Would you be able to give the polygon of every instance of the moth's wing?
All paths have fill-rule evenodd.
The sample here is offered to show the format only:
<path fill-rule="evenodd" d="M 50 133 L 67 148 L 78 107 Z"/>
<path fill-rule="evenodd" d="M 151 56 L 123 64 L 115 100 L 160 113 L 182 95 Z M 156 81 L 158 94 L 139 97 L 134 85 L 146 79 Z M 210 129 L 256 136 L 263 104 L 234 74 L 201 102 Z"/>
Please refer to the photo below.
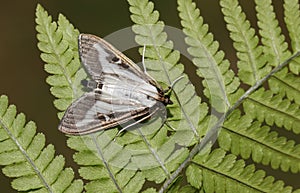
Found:
<path fill-rule="evenodd" d="M 159 86 L 155 80 L 151 77 L 144 73 L 136 64 L 106 41 L 96 36 L 89 34 L 80 34 L 78 40 L 79 52 L 81 61 L 88 74 L 92 77 L 91 78 L 97 81 L 102 79 L 103 74 L 108 74 L 113 73 L 130 78 L 140 79 L 150 83 L 155 86 Z"/>
<path fill-rule="evenodd" d="M 111 85 L 119 85 L 126 86 L 130 88 L 135 88 L 135 92 L 139 93 L 143 93 L 157 100 L 162 99 L 161 92 L 157 92 L 162 90 L 157 82 L 152 78 L 146 74 L 134 63 L 123 54 L 116 49 L 111 45 L 102 39 L 96 36 L 87 34 L 80 34 L 79 39 L 79 52 L 81 61 L 84 67 L 93 80 L 100 83 L 101 87 L 105 88 Z M 123 89 L 118 91 L 122 96 Z"/>
<path fill-rule="evenodd" d="M 134 119 L 137 119 L 148 114 L 149 112 L 149 108 L 135 101 L 131 100 L 127 100 L 123 98 L 117 98 L 108 94 L 101 94 L 93 92 L 88 92 L 71 104 L 66 111 L 63 117 L 59 126 L 59 130 L 67 134 L 77 135 L 93 133 L 94 132 L 111 128 Z"/>

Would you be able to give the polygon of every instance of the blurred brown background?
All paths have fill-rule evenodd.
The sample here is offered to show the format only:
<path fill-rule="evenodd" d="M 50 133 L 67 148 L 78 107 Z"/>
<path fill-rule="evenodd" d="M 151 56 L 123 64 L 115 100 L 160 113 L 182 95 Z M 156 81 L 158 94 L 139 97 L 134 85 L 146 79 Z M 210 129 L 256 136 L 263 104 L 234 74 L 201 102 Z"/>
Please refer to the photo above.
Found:
<path fill-rule="evenodd" d="M 64 154 L 66 158 L 66 165 L 73 166 L 72 157 L 72 153 L 65 145 L 66 137 L 56 129 L 59 122 L 56 115 L 56 110 L 52 104 L 53 98 L 49 91 L 49 86 L 44 82 L 47 75 L 43 69 L 43 63 L 39 57 L 40 53 L 36 46 L 35 15 L 35 8 L 39 2 L 56 21 L 59 12 L 64 14 L 76 28 L 83 32 L 95 34 L 102 37 L 123 28 L 128 27 L 132 24 L 128 7 L 127 1 L 123 0 L 98 1 L 94 0 L 79 1 L 77 0 L 68 0 L 60 1 L 56 0 L 48 1 L 44 0 L 38 1 L 20 1 L 13 0 L 9 1 L 2 1 L 0 9 L 0 24 L 1 28 L 0 33 L 0 95 L 4 94 L 8 95 L 10 103 L 16 105 L 19 112 L 24 112 L 29 120 L 35 121 L 38 127 L 38 131 L 46 134 L 47 142 L 55 145 L 57 154 Z M 232 63 L 236 63 L 235 53 L 223 20 L 219 4 L 217 0 L 195 0 L 206 23 L 210 25 L 210 30 L 215 35 L 215 39 L 220 42 L 221 49 L 225 50 L 227 59 L 228 57 Z M 177 10 L 177 4 L 175 0 L 163 0 L 165 1 L 154 0 L 155 8 L 160 11 L 161 18 L 167 25 L 181 28 Z M 253 27 L 256 27 L 254 4 L 252 1 L 241 1 L 244 10 L 251 21 Z M 1 192 L 17 192 L 10 188 L 10 180 L 1 173 L 0 178 Z M 289 179 L 288 184 L 300 188 L 299 175 L 279 174 L 281 178 Z M 275 0 L 275 8 L 278 18 L 282 23 L 282 1 Z M 283 25 L 283 32 L 286 32 L 285 26 Z"/>

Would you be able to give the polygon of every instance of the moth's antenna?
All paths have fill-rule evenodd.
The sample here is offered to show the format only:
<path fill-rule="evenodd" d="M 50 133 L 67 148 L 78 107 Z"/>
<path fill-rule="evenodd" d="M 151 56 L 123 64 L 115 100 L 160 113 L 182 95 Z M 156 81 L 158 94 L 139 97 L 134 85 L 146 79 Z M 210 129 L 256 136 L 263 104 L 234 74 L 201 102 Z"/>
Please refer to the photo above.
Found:
<path fill-rule="evenodd" d="M 181 79 L 185 77 L 183 76 L 179 76 L 181 77 L 176 78 L 168 88 L 169 89 L 164 90 L 165 93 L 170 92 L 168 91 L 173 90 L 174 85 Z"/>
<path fill-rule="evenodd" d="M 142 58 L 142 63 L 144 71 L 145 74 L 151 77 L 147 72 L 146 66 L 145 63 L 145 57 L 146 45 L 145 43 L 143 47 Z"/>
<path fill-rule="evenodd" d="M 143 47 L 142 58 L 142 63 L 144 71 L 144 73 L 148 75 L 145 64 L 145 53 L 146 47 L 145 43 Z"/>
<path fill-rule="evenodd" d="M 179 77 L 174 80 L 170 86 L 170 89 L 173 89 L 174 85 L 181 79 L 185 77 L 183 75 Z"/>

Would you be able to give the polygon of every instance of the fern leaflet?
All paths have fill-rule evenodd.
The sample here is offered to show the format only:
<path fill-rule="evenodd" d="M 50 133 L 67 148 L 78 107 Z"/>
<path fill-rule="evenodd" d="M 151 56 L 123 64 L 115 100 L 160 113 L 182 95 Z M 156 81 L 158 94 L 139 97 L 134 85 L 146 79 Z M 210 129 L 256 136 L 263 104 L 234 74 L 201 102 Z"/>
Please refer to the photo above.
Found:
<path fill-rule="evenodd" d="M 292 188 L 288 186 L 284 186 L 284 183 L 281 181 L 275 181 L 274 183 L 274 178 L 270 176 L 266 176 L 265 172 L 261 170 L 256 170 L 254 165 L 246 165 L 244 160 L 237 160 L 236 156 L 230 154 L 226 155 L 226 151 L 220 149 L 216 149 L 210 153 L 208 152 L 199 154 L 192 160 L 192 164 L 188 167 L 186 171 L 188 178 L 188 182 L 194 187 L 198 189 L 202 187 L 205 192 L 279 192 L 291 192 Z M 293 191 L 298 192 L 299 190 Z"/>
<path fill-rule="evenodd" d="M 287 59 L 291 54 L 287 49 L 288 47 L 285 41 L 285 37 L 281 34 L 281 30 L 278 25 L 278 21 L 276 20 L 272 5 L 270 0 L 265 0 L 261 1 L 256 1 L 257 6 L 256 7 L 258 20 L 258 26 L 261 28 L 259 32 L 262 37 L 263 51 L 266 56 L 269 65 L 275 65 Z M 269 85 L 271 90 L 276 93 L 280 93 L 286 95 L 291 100 L 295 100 L 299 105 L 299 95 L 300 91 L 299 78 L 290 72 L 289 73 L 287 67 L 280 72 L 271 77 L 269 81 Z M 291 62 L 290 67 L 294 64 L 297 59 L 295 61 Z"/>
<path fill-rule="evenodd" d="M 220 4 L 222 7 L 222 11 L 225 17 L 224 19 L 227 23 L 227 28 L 230 32 L 230 37 L 234 42 L 234 46 L 237 51 L 238 63 L 239 72 L 238 73 L 240 79 L 245 83 L 250 85 L 254 85 L 257 81 L 263 77 L 270 71 L 270 67 L 266 65 L 266 60 L 263 55 L 263 51 L 262 47 L 258 45 L 258 38 L 255 34 L 254 29 L 250 27 L 250 24 L 248 20 L 246 20 L 245 15 L 242 11 L 239 5 L 237 0 L 221 0 Z"/>
<path fill-rule="evenodd" d="M 16 112 L 16 107 L 13 105 L 8 105 L 8 100 L 6 96 L 2 95 L 0 98 L 0 131 L 1 135 L 0 144 L 0 165 L 6 166 L 2 170 L 5 175 L 12 178 L 16 178 L 12 182 L 12 187 L 19 191 L 46 192 L 81 192 L 83 189 L 83 182 L 80 180 L 74 180 L 74 171 L 70 168 L 64 169 L 64 159 L 62 155 L 56 156 L 54 155 L 55 151 L 53 145 L 49 145 L 45 148 L 45 136 L 40 133 L 36 134 L 36 126 L 34 122 L 25 123 L 25 115 L 21 113 L 17 115 Z"/>
<path fill-rule="evenodd" d="M 47 78 L 46 82 L 52 86 L 50 90 L 52 94 L 57 98 L 54 102 L 55 107 L 62 112 L 57 113 L 60 119 L 64 111 L 74 99 L 79 97 L 82 93 L 81 88 L 80 81 L 86 77 L 86 75 L 83 69 L 80 70 L 80 63 L 78 58 L 77 45 L 76 41 L 73 40 L 78 36 L 79 32 L 68 22 L 64 16 L 60 15 L 59 14 L 58 27 L 56 22 L 52 22 L 51 18 L 45 10 L 38 4 L 36 12 L 36 24 L 37 22 L 36 30 L 38 31 L 37 38 L 39 40 L 38 47 L 42 52 L 41 57 L 45 63 L 45 70 L 52 75 Z"/>
<path fill-rule="evenodd" d="M 238 110 L 230 115 L 229 119 L 225 122 L 223 127 L 218 138 L 219 146 L 226 150 L 230 150 L 234 155 L 240 155 L 244 159 L 249 159 L 251 155 L 253 161 L 267 165 L 271 165 L 272 169 L 277 169 L 280 167 L 281 170 L 286 171 L 290 170 L 294 173 L 299 172 L 300 168 L 300 145 L 295 145 L 295 141 L 291 140 L 288 140 L 284 137 L 278 137 L 278 133 L 274 131 L 270 131 L 270 128 L 267 126 L 262 126 L 260 122 L 256 121 L 253 121 L 249 115 L 241 116 Z"/>
<path fill-rule="evenodd" d="M 296 52 L 300 50 L 300 40 L 299 36 L 300 22 L 300 15 L 299 2 L 296 0 L 284 0 L 284 13 L 285 17 L 284 17 L 287 28 L 289 32 L 289 34 L 291 41 L 291 45 L 294 52 Z M 300 69 L 299 65 L 300 61 L 300 59 L 297 59 L 290 64 L 290 69 L 294 74 L 299 75 Z"/>
<path fill-rule="evenodd" d="M 188 49 L 189 53 L 194 57 L 193 62 L 198 68 L 197 72 L 199 76 L 204 77 L 205 92 L 204 90 L 205 95 L 209 97 L 211 105 L 220 112 L 225 112 L 231 102 L 236 101 L 241 94 L 240 92 L 237 92 L 239 84 L 239 81 L 237 77 L 234 77 L 234 72 L 231 70 L 229 70 L 229 64 L 228 60 L 224 60 L 224 52 L 220 51 L 217 51 L 218 47 L 218 42 L 213 41 L 213 35 L 210 33 L 208 33 L 208 28 L 206 24 L 203 24 L 203 19 L 200 15 L 200 10 L 195 8 L 195 4 L 191 0 L 187 1 L 180 0 L 178 1 L 179 7 L 178 5 L 179 14 L 182 20 L 181 23 L 184 28 L 183 29 L 184 33 L 187 35 L 186 42 L 190 47 Z"/>
<path fill-rule="evenodd" d="M 250 115 L 253 119 L 257 119 L 261 122 L 265 121 L 269 125 L 276 125 L 279 127 L 283 127 L 288 130 L 292 130 L 294 133 L 299 134 L 300 132 L 299 123 L 300 125 L 300 116 L 299 105 L 295 103 L 291 103 L 288 99 L 283 99 L 283 96 L 279 95 L 275 95 L 270 91 L 266 91 L 262 88 L 261 88 L 250 96 L 243 104 L 246 113 Z"/>
<path fill-rule="evenodd" d="M 129 0 L 132 21 L 134 22 L 133 30 L 136 34 L 136 42 L 141 45 L 146 45 L 145 57 L 146 57 L 145 63 L 148 73 L 160 82 L 171 85 L 174 80 L 181 76 L 185 77 L 181 79 L 175 84 L 174 93 L 171 97 L 172 101 L 177 103 L 176 106 L 169 108 L 170 112 L 173 117 L 167 122 L 175 128 L 182 128 L 185 130 L 190 127 L 193 131 L 195 135 L 199 138 L 198 130 L 196 132 L 196 127 L 199 121 L 202 120 L 207 113 L 207 108 L 205 104 L 201 104 L 200 98 L 196 94 L 193 87 L 186 76 L 183 72 L 183 65 L 178 63 L 180 55 L 177 50 L 172 51 L 173 47 L 173 43 L 167 40 L 167 35 L 164 31 L 164 25 L 162 21 L 158 21 L 159 15 L 157 11 L 153 11 L 154 4 L 145 0 L 139 1 Z M 178 123 L 180 123 L 180 127 L 178 127 Z M 181 110 L 181 115 L 178 111 Z M 185 110 L 189 108 L 189 111 Z M 157 72 L 162 72 L 162 74 Z"/>
<path fill-rule="evenodd" d="M 281 34 L 281 30 L 275 17 L 275 14 L 273 10 L 273 6 L 271 4 L 271 0 L 257 0 L 255 2 L 256 4 L 256 8 L 258 21 L 258 25 L 260 29 L 259 32 L 262 38 L 261 39 L 263 46 L 263 51 L 266 56 L 267 62 L 268 60 L 268 65 L 276 65 L 282 62 L 288 58 L 291 54 L 288 50 L 288 45 L 285 41 L 285 37 Z"/>

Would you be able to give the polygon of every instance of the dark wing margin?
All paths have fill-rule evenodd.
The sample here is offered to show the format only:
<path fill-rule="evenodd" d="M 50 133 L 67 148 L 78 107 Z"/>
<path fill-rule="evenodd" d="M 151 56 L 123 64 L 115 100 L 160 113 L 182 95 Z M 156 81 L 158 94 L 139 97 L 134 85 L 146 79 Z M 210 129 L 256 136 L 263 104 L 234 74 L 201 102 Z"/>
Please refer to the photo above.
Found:
<path fill-rule="evenodd" d="M 100 80 L 101 79 L 101 75 L 103 71 L 99 58 L 99 54 L 98 50 L 93 46 L 99 42 L 94 36 L 93 36 L 82 34 L 80 34 L 78 40 L 78 47 L 80 59 L 83 66 L 92 79 L 96 80 Z"/>

